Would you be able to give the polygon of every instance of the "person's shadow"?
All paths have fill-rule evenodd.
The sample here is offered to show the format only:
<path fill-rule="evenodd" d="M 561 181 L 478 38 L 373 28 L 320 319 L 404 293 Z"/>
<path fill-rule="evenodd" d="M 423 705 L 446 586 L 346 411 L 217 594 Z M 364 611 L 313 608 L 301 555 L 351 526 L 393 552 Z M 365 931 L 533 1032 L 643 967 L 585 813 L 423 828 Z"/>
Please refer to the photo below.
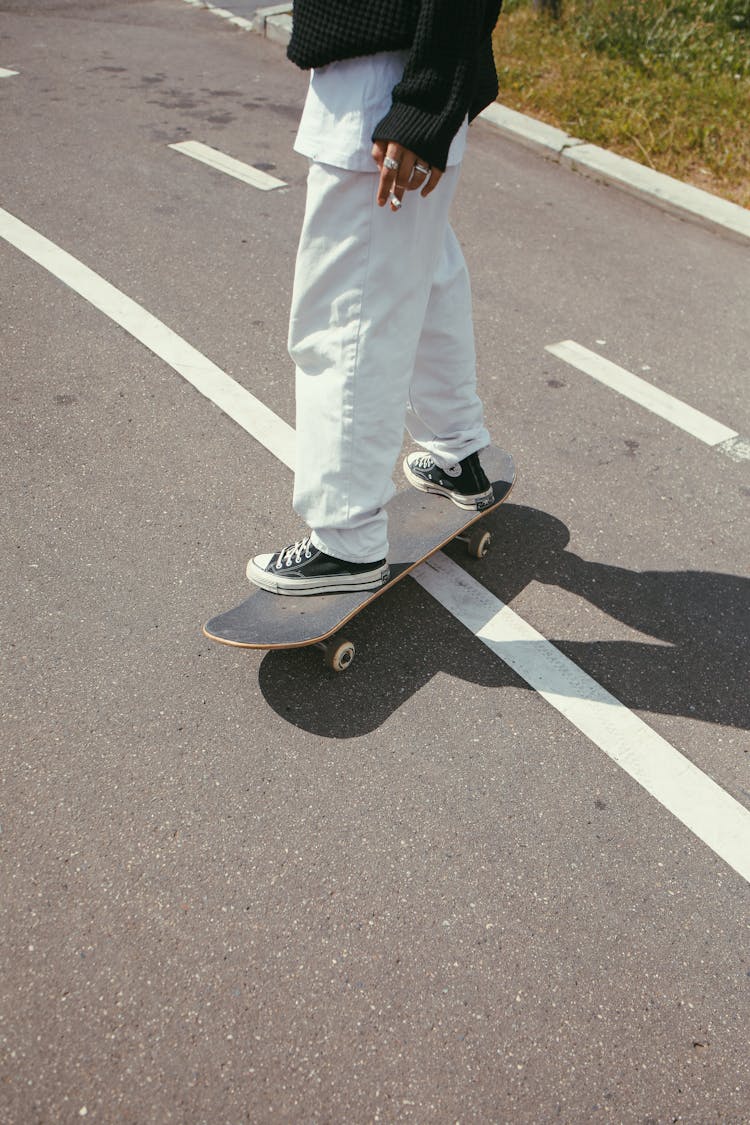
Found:
<path fill-rule="evenodd" d="M 470 561 L 460 544 L 453 543 L 446 551 L 503 602 L 510 602 L 531 580 L 559 586 L 655 641 L 576 641 L 550 637 L 549 641 L 629 708 L 684 716 L 750 729 L 750 579 L 711 571 L 638 572 L 584 560 L 566 550 L 570 535 L 563 522 L 539 510 L 508 504 L 486 519 L 493 534 L 492 553 L 483 561 Z M 291 723 L 316 734 L 342 738 L 358 736 L 377 728 L 408 698 L 440 671 L 483 686 L 527 685 L 413 581 L 406 579 L 355 618 L 344 630 L 360 653 L 346 674 L 326 673 L 309 649 L 268 652 L 260 667 L 260 687 L 270 706 Z"/>

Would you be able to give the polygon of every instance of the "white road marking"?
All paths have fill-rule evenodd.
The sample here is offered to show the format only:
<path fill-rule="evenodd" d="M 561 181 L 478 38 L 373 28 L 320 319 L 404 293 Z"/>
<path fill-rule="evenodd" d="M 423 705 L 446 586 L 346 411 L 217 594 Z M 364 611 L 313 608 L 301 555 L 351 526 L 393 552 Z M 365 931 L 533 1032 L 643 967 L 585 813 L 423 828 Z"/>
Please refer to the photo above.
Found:
<path fill-rule="evenodd" d="M 186 141 L 171 144 L 167 147 L 199 161 L 261 190 L 268 191 L 287 186 L 285 182 L 200 142 L 194 141 Z"/>
<path fill-rule="evenodd" d="M 252 20 L 234 15 L 231 11 L 215 5 L 209 0 L 184 0 L 195 7 L 203 8 L 224 19 L 235 26 L 247 31 L 258 32 L 285 44 L 288 43 L 291 33 L 291 15 L 292 5 L 290 0 L 285 3 L 263 7 L 255 10 Z"/>
<path fill-rule="evenodd" d="M 294 466 L 295 431 L 254 396 L 164 324 L 96 273 L 8 212 L 0 208 L 0 236 L 63 282 L 156 354 L 288 466 Z"/>
<path fill-rule="evenodd" d="M 739 874 L 750 882 L 750 812 L 509 608 L 441 552 L 412 573 L 417 582 L 535 690 Z"/>
<path fill-rule="evenodd" d="M 5 77 L 15 76 L 19 74 L 19 72 L 15 70 L 0 67 L 0 78 Z"/>
<path fill-rule="evenodd" d="M 740 875 L 750 881 L 750 813 L 517 615 L 448 558 L 440 553 L 412 573 L 415 579 L 483 643 L 707 845 Z M 294 464 L 294 432 L 292 428 L 164 324 L 72 256 L 4 210 L 0 208 L 0 236 L 58 278 L 159 356 L 291 469 Z"/>
<path fill-rule="evenodd" d="M 750 439 L 738 435 L 718 444 L 714 448 L 719 451 L 724 453 L 733 460 L 737 461 L 750 460 Z"/>
<path fill-rule="evenodd" d="M 547 351 L 574 367 L 675 425 L 707 444 L 733 457 L 731 450 L 737 444 L 738 432 L 713 419 L 594 352 L 570 339 L 546 347 Z M 733 459 L 744 459 L 743 455 Z"/>

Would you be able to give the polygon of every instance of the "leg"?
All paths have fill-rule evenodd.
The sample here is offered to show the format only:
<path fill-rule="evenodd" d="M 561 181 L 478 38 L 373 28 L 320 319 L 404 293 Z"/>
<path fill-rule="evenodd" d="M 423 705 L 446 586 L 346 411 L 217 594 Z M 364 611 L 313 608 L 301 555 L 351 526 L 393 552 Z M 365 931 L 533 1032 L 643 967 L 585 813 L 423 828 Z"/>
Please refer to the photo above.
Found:
<path fill-rule="evenodd" d="M 459 168 L 449 168 L 438 189 L 425 200 L 408 196 L 397 215 L 375 205 L 376 176 L 312 164 L 308 184 L 308 201 L 297 260 L 290 324 L 289 349 L 296 366 L 297 457 L 294 508 L 312 530 L 314 545 L 328 554 L 356 563 L 383 558 L 387 552 L 386 517 L 383 507 L 394 492 L 391 475 L 402 441 L 405 403 L 435 273 L 443 243 Z"/>
<path fill-rule="evenodd" d="M 441 256 L 431 290 L 411 383 L 406 418 L 407 427 L 414 440 L 428 452 L 441 467 L 452 466 L 489 444 L 489 435 L 484 425 L 482 404 L 476 392 L 476 367 L 469 276 L 461 249 L 453 230 L 448 225 Z"/>

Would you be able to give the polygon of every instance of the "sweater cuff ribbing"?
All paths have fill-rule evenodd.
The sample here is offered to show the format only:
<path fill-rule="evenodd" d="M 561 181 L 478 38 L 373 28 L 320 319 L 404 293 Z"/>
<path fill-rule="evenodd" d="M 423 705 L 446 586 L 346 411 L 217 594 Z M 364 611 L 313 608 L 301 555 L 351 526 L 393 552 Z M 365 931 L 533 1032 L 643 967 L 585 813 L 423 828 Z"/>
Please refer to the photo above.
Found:
<path fill-rule="evenodd" d="M 461 123 L 453 129 L 453 123 L 447 124 L 444 118 L 436 118 L 415 107 L 404 103 L 396 102 L 374 129 L 371 139 L 397 143 L 408 149 L 440 171 L 445 171 L 451 142 Z"/>

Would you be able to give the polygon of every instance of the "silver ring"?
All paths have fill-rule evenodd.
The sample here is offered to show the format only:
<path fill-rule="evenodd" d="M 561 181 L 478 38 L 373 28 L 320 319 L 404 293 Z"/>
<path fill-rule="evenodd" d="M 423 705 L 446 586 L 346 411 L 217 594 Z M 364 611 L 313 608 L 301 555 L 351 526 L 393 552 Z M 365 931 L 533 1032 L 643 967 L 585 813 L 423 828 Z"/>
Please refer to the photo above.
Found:
<path fill-rule="evenodd" d="M 424 165 L 417 161 L 414 165 L 414 171 L 418 172 L 426 176 L 430 171 L 430 167 Z"/>
<path fill-rule="evenodd" d="M 388 156 L 384 157 L 384 166 L 390 170 L 398 172 L 400 166 L 398 161 Z"/>

